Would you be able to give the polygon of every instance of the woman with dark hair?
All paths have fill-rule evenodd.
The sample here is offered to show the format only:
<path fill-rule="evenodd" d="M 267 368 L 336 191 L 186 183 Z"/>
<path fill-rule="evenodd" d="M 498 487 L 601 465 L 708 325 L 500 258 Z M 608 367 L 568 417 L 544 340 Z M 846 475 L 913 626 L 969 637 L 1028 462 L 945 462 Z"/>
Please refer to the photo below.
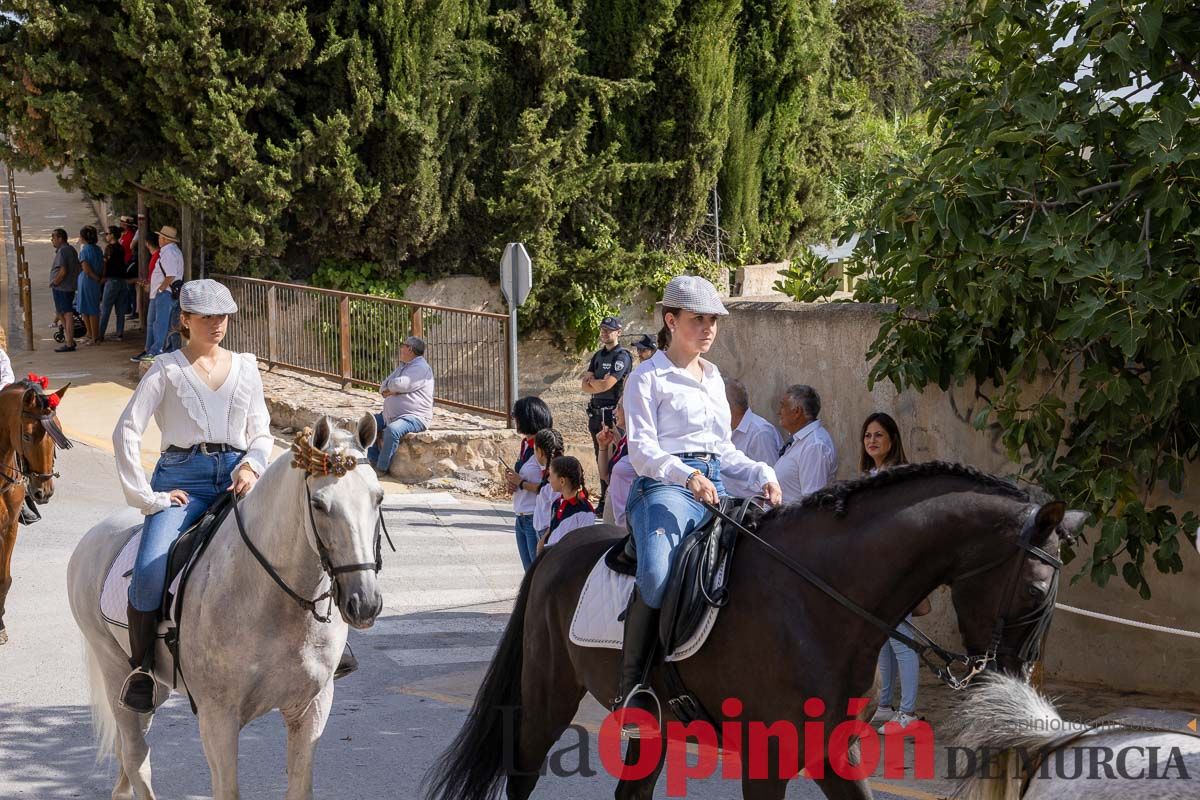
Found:
<path fill-rule="evenodd" d="M 553 427 L 552 415 L 546 403 L 538 397 L 528 396 L 518 399 L 512 408 L 512 416 L 517 431 L 524 436 L 519 456 L 513 467 L 509 468 L 506 477 L 507 488 L 513 493 L 513 508 L 516 519 L 515 528 L 518 549 L 524 569 L 528 570 L 534 559 L 537 547 L 537 534 L 534 527 L 533 517 L 537 504 L 537 497 L 542 484 L 542 470 L 549 465 L 539 464 L 536 455 L 535 437 L 540 430 Z"/>
<path fill-rule="evenodd" d="M 123 341 L 126 303 L 126 266 L 125 251 L 120 241 L 121 229 L 111 225 L 105 235 L 107 244 L 104 253 L 104 266 L 98 335 L 97 341 L 104 342 L 111 312 L 116 311 L 116 341 Z"/>
<path fill-rule="evenodd" d="M 878 659 L 882 682 L 878 708 L 871 722 L 883 733 L 883 726 L 891 720 L 903 726 L 916 719 L 915 710 L 917 699 L 919 672 L 919 659 L 915 651 L 903 643 L 889 638 L 885 642 Z M 862 426 L 860 458 L 860 469 L 866 475 L 873 475 L 885 469 L 907 463 L 898 426 L 891 416 L 882 412 L 875 412 L 868 416 Z M 913 616 L 922 616 L 931 610 L 930 600 L 926 597 L 896 630 L 911 637 L 914 633 L 909 626 Z M 898 675 L 901 692 L 901 700 L 899 710 L 892 705 L 892 698 Z"/>
<path fill-rule="evenodd" d="M 101 286 L 104 270 L 104 256 L 98 245 L 98 233 L 95 227 L 88 225 L 81 229 L 79 239 L 82 246 L 79 256 L 82 272 L 79 280 L 77 301 L 79 312 L 85 324 L 87 338 L 82 344 L 97 344 L 99 336 L 99 320 L 101 297 Z"/>
<path fill-rule="evenodd" d="M 887 467 L 908 463 L 897 423 L 891 416 L 883 412 L 876 412 L 869 415 L 863 423 L 861 435 L 862 447 L 860 453 L 860 471 L 865 474 L 872 474 Z"/>

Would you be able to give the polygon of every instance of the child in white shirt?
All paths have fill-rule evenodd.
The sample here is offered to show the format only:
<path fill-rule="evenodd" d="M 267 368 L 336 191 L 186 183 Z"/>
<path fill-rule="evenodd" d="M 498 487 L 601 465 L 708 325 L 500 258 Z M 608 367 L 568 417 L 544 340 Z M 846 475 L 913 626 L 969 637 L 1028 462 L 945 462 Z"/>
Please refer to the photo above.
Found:
<path fill-rule="evenodd" d="M 541 485 L 539 489 L 533 514 L 533 523 L 539 544 L 543 541 L 550 527 L 552 503 L 559 497 L 559 493 L 549 483 L 549 465 L 555 459 L 563 455 L 564 449 L 564 441 L 562 435 L 554 429 L 548 428 L 541 431 L 534 437 L 535 456 L 539 464 L 543 466 Z"/>
<path fill-rule="evenodd" d="M 552 503 L 550 524 L 547 536 L 539 545 L 539 550 L 556 544 L 572 531 L 596 524 L 595 510 L 589 500 L 584 482 L 582 464 L 573 456 L 561 456 L 550 463 L 549 478 L 550 484 L 561 496 Z"/>

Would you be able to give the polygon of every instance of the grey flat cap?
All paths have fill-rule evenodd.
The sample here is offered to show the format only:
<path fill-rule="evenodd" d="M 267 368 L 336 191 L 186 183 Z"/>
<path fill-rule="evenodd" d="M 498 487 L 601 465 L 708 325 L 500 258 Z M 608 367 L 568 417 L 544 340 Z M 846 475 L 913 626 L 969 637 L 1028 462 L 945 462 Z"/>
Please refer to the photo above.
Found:
<path fill-rule="evenodd" d="M 188 313 L 206 315 L 230 315 L 238 312 L 238 307 L 227 287 L 217 281 L 209 279 L 200 279 L 185 282 L 180 291 L 180 310 Z"/>
<path fill-rule="evenodd" d="M 702 277 L 693 275 L 681 275 L 671 279 L 664 291 L 662 304 L 667 308 L 678 308 L 700 314 L 728 315 L 727 310 L 723 305 L 716 289 L 712 283 Z"/>

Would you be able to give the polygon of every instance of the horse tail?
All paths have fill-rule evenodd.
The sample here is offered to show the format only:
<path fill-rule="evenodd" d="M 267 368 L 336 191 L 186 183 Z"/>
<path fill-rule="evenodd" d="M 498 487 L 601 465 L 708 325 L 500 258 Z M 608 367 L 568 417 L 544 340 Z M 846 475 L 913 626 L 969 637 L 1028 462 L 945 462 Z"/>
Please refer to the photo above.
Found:
<path fill-rule="evenodd" d="M 515 766 L 504 762 L 514 757 L 519 739 L 518 708 L 521 704 L 524 625 L 532 578 L 540 559 L 524 575 L 511 616 L 464 725 L 447 750 L 431 765 L 422 783 L 422 790 L 427 800 L 491 800 L 498 796 L 507 771 Z"/>
<path fill-rule="evenodd" d="M 1023 792 L 1022 755 L 1031 754 L 1055 740 L 1070 723 L 1065 723 L 1051 702 L 1031 686 L 1020 680 L 1006 675 L 988 673 L 970 691 L 949 734 L 958 746 L 968 748 L 976 753 L 986 752 L 992 754 L 991 762 L 978 765 L 973 775 L 965 780 L 954 796 L 966 800 L 1019 800 Z"/>
<path fill-rule="evenodd" d="M 92 725 L 97 747 L 96 762 L 100 762 L 115 754 L 118 731 L 115 718 L 107 692 L 107 687 L 102 666 L 93 648 L 85 641 L 83 645 L 87 679 L 89 688 Z"/>

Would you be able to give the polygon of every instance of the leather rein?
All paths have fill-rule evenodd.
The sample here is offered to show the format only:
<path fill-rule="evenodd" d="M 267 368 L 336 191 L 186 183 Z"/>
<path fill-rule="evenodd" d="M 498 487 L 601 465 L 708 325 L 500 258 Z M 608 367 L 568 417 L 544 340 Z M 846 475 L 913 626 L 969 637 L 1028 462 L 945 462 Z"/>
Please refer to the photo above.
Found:
<path fill-rule="evenodd" d="M 883 632 L 889 637 L 906 645 L 918 653 L 922 661 L 944 684 L 957 691 L 967 687 L 972 679 L 994 662 L 1001 651 L 1001 640 L 1005 630 L 1033 623 L 1033 627 L 1015 651 L 1027 668 L 1036 658 L 1053 613 L 1062 563 L 1060 559 L 1032 543 L 1038 506 L 1027 510 L 1020 535 L 1015 543 L 1017 551 L 951 579 L 953 583 L 987 572 L 1007 564 L 1024 552 L 1055 568 L 1055 574 L 1044 602 L 1028 614 L 1009 620 L 1021 570 L 1017 569 L 1009 584 L 1007 609 L 997 617 L 987 651 L 980 655 L 957 653 L 939 645 L 914 625 L 907 623 L 921 641 L 900 632 L 897 625 L 891 625 L 844 595 L 808 568 L 711 504 L 705 503 L 706 507 L 725 522 L 734 525 L 743 534 L 754 540 L 778 561 L 844 607 Z M 960 666 L 964 669 L 956 675 L 955 666 Z"/>
<path fill-rule="evenodd" d="M 296 438 L 292 447 L 293 458 L 290 466 L 303 470 L 309 522 L 312 529 L 322 570 L 330 579 L 330 587 L 316 598 L 307 599 L 292 589 L 248 536 L 240 511 L 240 498 L 235 494 L 233 498 L 233 511 L 241 538 L 253 556 L 276 585 L 319 622 L 328 623 L 332 621 L 333 608 L 338 598 L 337 575 L 370 570 L 378 574 L 382 569 L 382 540 L 385 536 L 393 553 L 397 551 L 387 529 L 381 507 L 378 516 L 374 539 L 375 561 L 335 566 L 328 548 L 321 537 L 313 509 L 310 478 L 330 475 L 339 479 L 358 466 L 371 463 L 365 458 L 341 453 L 330 454 L 313 447 L 308 441 L 312 431 L 306 427 Z M 327 602 L 324 614 L 319 611 L 318 605 L 323 601 Z"/>

